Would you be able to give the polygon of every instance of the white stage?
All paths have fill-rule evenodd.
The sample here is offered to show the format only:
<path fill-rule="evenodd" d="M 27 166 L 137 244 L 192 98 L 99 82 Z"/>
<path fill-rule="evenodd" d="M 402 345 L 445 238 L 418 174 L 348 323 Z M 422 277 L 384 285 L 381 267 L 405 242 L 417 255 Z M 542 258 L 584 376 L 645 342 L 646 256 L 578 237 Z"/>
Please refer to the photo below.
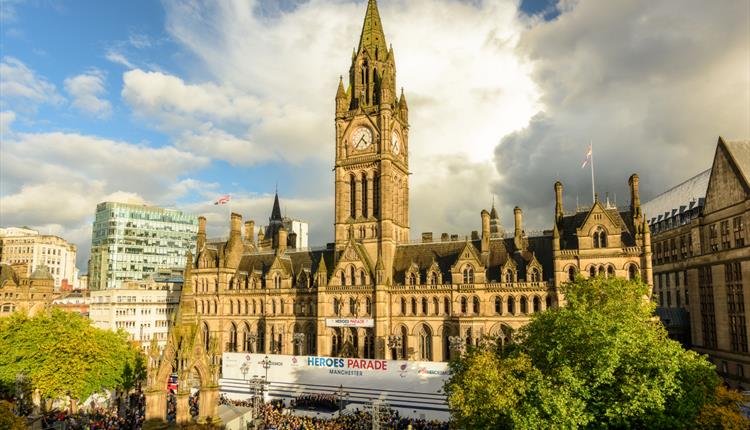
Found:
<path fill-rule="evenodd" d="M 348 397 L 347 410 L 363 409 L 374 400 L 384 401 L 403 416 L 440 420 L 448 420 L 450 416 L 442 386 L 449 376 L 448 363 L 386 360 L 354 359 L 306 356 L 298 356 L 237 353 L 224 353 L 220 385 L 221 393 L 232 399 L 243 400 L 251 396 L 248 381 L 255 376 L 263 377 L 267 374 L 269 385 L 265 400 L 282 399 L 288 406 L 291 399 L 303 394 L 326 393 L 337 393 L 341 386 Z M 271 364 L 266 371 L 262 363 L 266 356 Z M 242 370 L 244 364 L 248 372 L 243 375 Z"/>

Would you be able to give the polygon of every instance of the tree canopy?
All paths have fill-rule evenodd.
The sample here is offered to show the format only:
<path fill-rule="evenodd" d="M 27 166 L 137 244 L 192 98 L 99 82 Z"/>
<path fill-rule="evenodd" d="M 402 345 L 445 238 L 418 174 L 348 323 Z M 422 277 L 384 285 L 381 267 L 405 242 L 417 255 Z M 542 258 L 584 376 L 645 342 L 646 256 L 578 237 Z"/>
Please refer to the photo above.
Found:
<path fill-rule="evenodd" d="M 461 358 L 451 363 L 452 376 L 446 387 L 454 417 L 461 428 L 588 428 L 592 429 L 621 428 L 677 429 L 694 427 L 703 406 L 714 401 L 719 380 L 712 364 L 694 352 L 683 349 L 680 344 L 668 338 L 665 329 L 654 316 L 654 304 L 647 300 L 648 286 L 639 282 L 615 278 L 598 277 L 591 279 L 580 278 L 562 287 L 568 304 L 535 315 L 516 335 L 513 344 L 501 350 L 490 345 L 470 350 Z"/>
<path fill-rule="evenodd" d="M 95 328 L 88 319 L 76 314 L 55 310 L 32 318 L 19 312 L 0 321 L 0 389 L 12 393 L 17 375 L 24 374 L 30 381 L 32 389 L 38 389 L 42 398 L 57 398 L 67 395 L 79 399 L 85 399 L 91 394 L 106 388 L 112 389 L 122 387 L 125 367 L 136 368 L 136 357 L 141 353 L 129 343 L 125 332 L 114 332 Z"/>

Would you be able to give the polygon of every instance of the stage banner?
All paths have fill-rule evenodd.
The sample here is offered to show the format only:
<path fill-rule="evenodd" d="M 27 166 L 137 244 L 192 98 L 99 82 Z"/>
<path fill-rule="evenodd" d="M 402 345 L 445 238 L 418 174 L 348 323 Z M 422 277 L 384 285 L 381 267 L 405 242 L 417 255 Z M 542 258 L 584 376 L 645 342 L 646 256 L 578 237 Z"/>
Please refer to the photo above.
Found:
<path fill-rule="evenodd" d="M 368 389 L 442 395 L 443 385 L 449 377 L 448 363 L 441 362 L 407 361 L 328 357 L 237 353 L 223 353 L 222 377 L 227 379 L 248 380 L 256 376 L 263 377 L 267 375 L 267 380 L 272 383 L 280 383 L 310 385 L 347 386 Z"/>
<path fill-rule="evenodd" d="M 328 318 L 330 319 L 326 319 L 326 327 L 366 327 L 370 328 L 374 327 L 374 319 L 360 318 L 361 319 L 339 318 L 332 319 Z"/>

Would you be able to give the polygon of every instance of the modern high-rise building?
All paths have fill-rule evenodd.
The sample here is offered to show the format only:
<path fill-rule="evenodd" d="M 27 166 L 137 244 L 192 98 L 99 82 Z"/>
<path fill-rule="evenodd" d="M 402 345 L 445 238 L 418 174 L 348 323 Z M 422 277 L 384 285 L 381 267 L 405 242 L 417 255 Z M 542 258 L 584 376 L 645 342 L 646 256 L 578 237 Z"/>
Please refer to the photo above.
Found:
<path fill-rule="evenodd" d="M 76 265 L 76 256 L 77 250 L 76 246 L 57 236 L 41 234 L 37 231 L 25 227 L 21 228 L 9 227 L 11 228 L 0 228 L 0 262 L 8 264 L 25 264 L 27 269 L 26 276 L 30 276 L 39 266 L 46 266 L 54 279 L 54 286 L 57 291 L 64 285 L 71 288 L 77 288 L 78 272 Z"/>
<path fill-rule="evenodd" d="M 111 202 L 103 202 L 98 205 L 93 225 L 91 254 L 88 273 L 90 290 L 121 287 L 124 281 L 138 281 L 147 279 L 157 272 L 174 268 L 182 269 L 185 264 L 185 257 L 188 250 L 194 249 L 198 224 L 197 217 L 177 210 L 152 206 Z"/>

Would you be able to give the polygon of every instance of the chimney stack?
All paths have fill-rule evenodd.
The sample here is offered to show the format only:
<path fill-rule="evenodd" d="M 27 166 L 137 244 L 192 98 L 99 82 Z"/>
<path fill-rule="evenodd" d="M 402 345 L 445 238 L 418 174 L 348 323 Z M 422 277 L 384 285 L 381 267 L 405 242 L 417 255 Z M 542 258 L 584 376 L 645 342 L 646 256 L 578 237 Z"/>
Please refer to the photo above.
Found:
<path fill-rule="evenodd" d="M 432 242 L 433 238 L 433 236 L 432 232 L 423 232 L 422 235 L 422 243 L 428 243 Z"/>
<path fill-rule="evenodd" d="M 287 248 L 288 233 L 285 227 L 281 226 L 277 231 L 277 251 L 280 255 L 285 252 Z"/>
<path fill-rule="evenodd" d="M 517 238 L 523 235 L 523 217 L 521 207 L 520 209 L 517 205 L 514 209 L 515 229 L 514 234 Z"/>
<path fill-rule="evenodd" d="M 199 216 L 198 219 L 197 247 L 196 254 L 200 252 L 204 246 L 206 241 L 206 218 L 203 216 Z"/>
<path fill-rule="evenodd" d="M 230 232 L 230 236 L 241 235 L 242 221 L 242 215 L 232 212 L 231 215 Z"/>
<path fill-rule="evenodd" d="M 245 222 L 245 234 L 244 236 L 245 240 L 251 243 L 254 243 L 254 222 L 253 220 L 249 220 Z"/>
<path fill-rule="evenodd" d="M 634 220 L 639 220 L 641 216 L 641 208 L 639 192 L 639 179 L 638 175 L 634 173 L 630 177 L 628 183 L 630 188 L 631 198 L 631 207 L 630 207 Z M 638 223 L 635 224 L 638 225 Z"/>
<path fill-rule="evenodd" d="M 490 213 L 486 210 L 481 210 L 481 221 L 482 225 L 481 234 L 481 253 L 486 255 L 489 251 L 490 231 Z"/>

